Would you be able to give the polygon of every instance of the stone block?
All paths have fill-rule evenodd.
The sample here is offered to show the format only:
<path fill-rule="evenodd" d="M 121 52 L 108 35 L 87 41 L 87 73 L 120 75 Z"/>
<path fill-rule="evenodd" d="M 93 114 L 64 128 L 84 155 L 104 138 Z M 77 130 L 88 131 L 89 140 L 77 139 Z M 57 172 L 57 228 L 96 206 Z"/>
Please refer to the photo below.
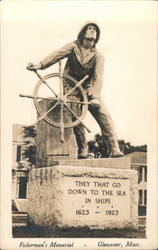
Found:
<path fill-rule="evenodd" d="M 32 223 L 41 226 L 51 228 L 57 227 L 62 228 L 73 227 L 77 228 L 86 227 L 90 229 L 109 229 L 116 228 L 120 229 L 124 228 L 137 229 L 138 223 L 138 201 L 137 178 L 137 172 L 133 170 L 121 169 L 96 168 L 71 166 L 54 166 L 50 167 L 33 169 L 30 172 L 29 185 L 28 200 L 29 208 L 28 212 Z"/>

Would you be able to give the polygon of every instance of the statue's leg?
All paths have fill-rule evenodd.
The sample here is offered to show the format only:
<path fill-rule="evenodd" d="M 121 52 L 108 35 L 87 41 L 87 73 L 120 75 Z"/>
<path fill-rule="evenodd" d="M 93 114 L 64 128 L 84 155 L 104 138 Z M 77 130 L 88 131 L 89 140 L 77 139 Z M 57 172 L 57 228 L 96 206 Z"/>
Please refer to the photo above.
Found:
<path fill-rule="evenodd" d="M 78 148 L 78 158 L 87 158 L 88 153 L 88 149 L 85 135 L 85 130 L 82 124 L 77 125 L 79 126 L 74 127 L 74 133 L 75 135 Z"/>
<path fill-rule="evenodd" d="M 118 140 L 114 126 L 112 119 L 103 103 L 101 101 L 100 105 L 98 105 L 92 104 L 94 105 L 89 105 L 89 110 L 92 115 L 98 123 L 101 129 L 102 133 L 102 135 L 106 138 L 108 143 L 109 143 L 111 147 L 112 155 L 114 157 L 118 157 L 123 155 L 119 148 Z"/>
<path fill-rule="evenodd" d="M 80 122 L 78 125 L 74 127 L 74 132 L 78 148 L 78 158 L 87 158 L 88 154 L 88 148 L 86 140 L 85 131 L 85 130 L 82 124 Z M 77 116 L 80 116 L 82 111 L 82 106 L 79 104 L 77 104 L 73 103 L 72 105 L 71 103 L 71 108 Z M 75 101 L 79 101 L 80 99 L 80 97 L 78 96 L 73 96 L 69 97 L 71 100 Z M 73 121 L 73 116 L 72 119 Z"/>

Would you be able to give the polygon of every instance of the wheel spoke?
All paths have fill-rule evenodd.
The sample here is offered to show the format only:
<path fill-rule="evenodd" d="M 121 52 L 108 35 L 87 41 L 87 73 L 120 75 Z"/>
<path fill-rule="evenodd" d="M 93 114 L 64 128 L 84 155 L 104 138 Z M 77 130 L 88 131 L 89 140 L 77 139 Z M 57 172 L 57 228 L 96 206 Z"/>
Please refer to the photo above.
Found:
<path fill-rule="evenodd" d="M 46 85 L 53 93 L 57 98 L 57 94 L 55 92 L 50 86 L 47 82 L 43 82 L 45 85 L 46 83 Z"/>
<path fill-rule="evenodd" d="M 65 96 L 67 97 L 69 95 L 78 87 L 88 78 L 88 75 L 87 75 L 77 83 Z"/>
<path fill-rule="evenodd" d="M 91 104 L 89 102 L 75 101 L 67 100 L 67 103 L 71 103 L 82 104 L 87 104 L 85 105 Z"/>
<path fill-rule="evenodd" d="M 35 124 L 36 124 L 47 116 L 47 114 L 53 110 L 54 108 L 55 110 L 55 107 L 59 104 L 57 103 L 56 102 L 54 106 L 53 106 L 45 113 L 38 118 Z"/>
<path fill-rule="evenodd" d="M 19 96 L 21 97 L 25 97 L 34 99 L 34 98 L 38 99 L 51 100 L 57 100 L 57 98 L 55 97 L 43 97 L 32 95 L 25 95 L 21 94 Z"/>
<path fill-rule="evenodd" d="M 72 114 L 76 119 L 80 121 L 80 122 L 89 133 L 91 133 L 91 132 L 86 126 L 83 122 L 74 112 L 71 108 L 68 108 L 70 107 L 66 104 L 63 105 L 72 113 Z"/>
<path fill-rule="evenodd" d="M 36 74 L 43 83 L 51 90 L 56 97 L 57 97 L 57 94 L 55 92 L 50 86 L 44 79 L 36 70 L 35 72 Z"/>
<path fill-rule="evenodd" d="M 64 108 L 62 104 L 61 107 L 61 141 L 63 144 L 64 140 L 64 125 L 63 112 L 63 108 Z"/>
<path fill-rule="evenodd" d="M 60 95 L 63 96 L 63 91 L 62 78 L 60 78 Z"/>
<path fill-rule="evenodd" d="M 62 76 L 62 70 L 61 59 L 59 62 L 59 74 L 60 88 L 60 96 L 63 96 L 63 89 Z"/>

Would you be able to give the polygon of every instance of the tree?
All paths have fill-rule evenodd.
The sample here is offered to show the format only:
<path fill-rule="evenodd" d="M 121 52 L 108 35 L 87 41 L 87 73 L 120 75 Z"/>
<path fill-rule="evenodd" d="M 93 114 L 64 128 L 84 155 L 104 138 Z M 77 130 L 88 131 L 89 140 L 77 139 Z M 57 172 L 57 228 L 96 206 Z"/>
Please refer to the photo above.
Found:
<path fill-rule="evenodd" d="M 123 140 L 119 140 L 119 145 L 121 150 L 125 155 L 133 152 L 147 152 L 147 146 L 146 144 L 138 146 L 137 144 L 137 146 L 131 145 L 131 144 L 130 142 L 126 142 Z"/>
<path fill-rule="evenodd" d="M 36 126 L 31 125 L 29 126 L 24 126 L 24 132 L 23 136 L 26 140 L 26 138 L 30 140 L 32 138 L 36 138 L 37 134 L 35 127 Z"/>
<path fill-rule="evenodd" d="M 36 147 L 35 142 L 37 134 L 36 131 L 35 126 L 24 126 L 24 131 L 23 135 L 25 144 L 24 147 L 22 155 L 25 157 L 28 162 L 30 166 L 34 165 L 36 161 Z"/>
<path fill-rule="evenodd" d="M 93 154 L 94 156 L 94 158 L 107 158 L 111 156 L 111 148 L 109 144 L 110 143 L 107 143 L 106 139 L 103 135 L 97 134 L 94 137 L 94 139 L 89 141 L 88 144 L 89 154 Z M 126 141 L 122 139 L 118 141 L 120 149 L 125 155 L 134 152 L 147 152 L 147 145 L 134 146 L 129 142 L 124 142 Z"/>
<path fill-rule="evenodd" d="M 97 134 L 96 134 L 94 138 L 94 140 L 89 141 L 88 144 L 89 151 L 90 155 L 92 153 L 94 154 L 94 158 L 106 158 L 110 156 L 110 146 L 106 141 L 105 137 L 103 135 Z"/>
<path fill-rule="evenodd" d="M 128 154 L 129 151 L 132 146 L 130 142 L 125 142 L 123 139 L 118 141 L 119 143 L 119 147 L 122 153 L 123 152 L 124 154 Z"/>

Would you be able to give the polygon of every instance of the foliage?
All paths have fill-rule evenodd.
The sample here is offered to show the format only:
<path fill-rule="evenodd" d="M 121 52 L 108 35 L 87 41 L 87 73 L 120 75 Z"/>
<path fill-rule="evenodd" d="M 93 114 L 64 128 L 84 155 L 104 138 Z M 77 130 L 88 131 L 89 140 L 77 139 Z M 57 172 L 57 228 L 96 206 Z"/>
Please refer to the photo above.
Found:
<path fill-rule="evenodd" d="M 102 135 L 98 134 L 97 133 L 92 141 L 91 139 L 88 143 L 89 153 L 94 155 L 94 158 L 103 158 L 107 157 L 106 158 L 110 156 L 110 146 L 106 141 L 105 137 Z"/>
<path fill-rule="evenodd" d="M 32 126 L 24 126 L 24 132 L 23 137 L 25 138 L 29 138 L 27 139 L 32 138 L 36 138 L 37 134 L 35 127 L 36 126 L 30 125 Z"/>
<path fill-rule="evenodd" d="M 96 158 L 106 158 L 110 157 L 111 153 L 111 148 L 109 144 L 107 143 L 106 139 L 103 135 L 97 134 L 94 137 L 94 139 L 89 141 L 88 143 L 89 153 L 90 156 Z M 125 142 L 123 139 L 118 141 L 120 149 L 125 155 L 134 152 L 147 152 L 147 145 L 135 146 L 131 145 L 131 143 L 129 142 Z"/>
<path fill-rule="evenodd" d="M 126 142 L 123 140 L 119 140 L 119 145 L 120 149 L 125 155 L 133 152 L 147 152 L 147 145 L 145 144 L 146 145 L 135 146 L 131 145 L 131 144 L 130 142 Z"/>
<path fill-rule="evenodd" d="M 30 166 L 34 165 L 36 160 L 36 149 L 35 142 L 37 134 L 36 131 L 35 126 L 24 126 L 24 131 L 23 136 L 25 140 L 24 141 L 25 143 L 22 155 L 26 158 Z"/>

